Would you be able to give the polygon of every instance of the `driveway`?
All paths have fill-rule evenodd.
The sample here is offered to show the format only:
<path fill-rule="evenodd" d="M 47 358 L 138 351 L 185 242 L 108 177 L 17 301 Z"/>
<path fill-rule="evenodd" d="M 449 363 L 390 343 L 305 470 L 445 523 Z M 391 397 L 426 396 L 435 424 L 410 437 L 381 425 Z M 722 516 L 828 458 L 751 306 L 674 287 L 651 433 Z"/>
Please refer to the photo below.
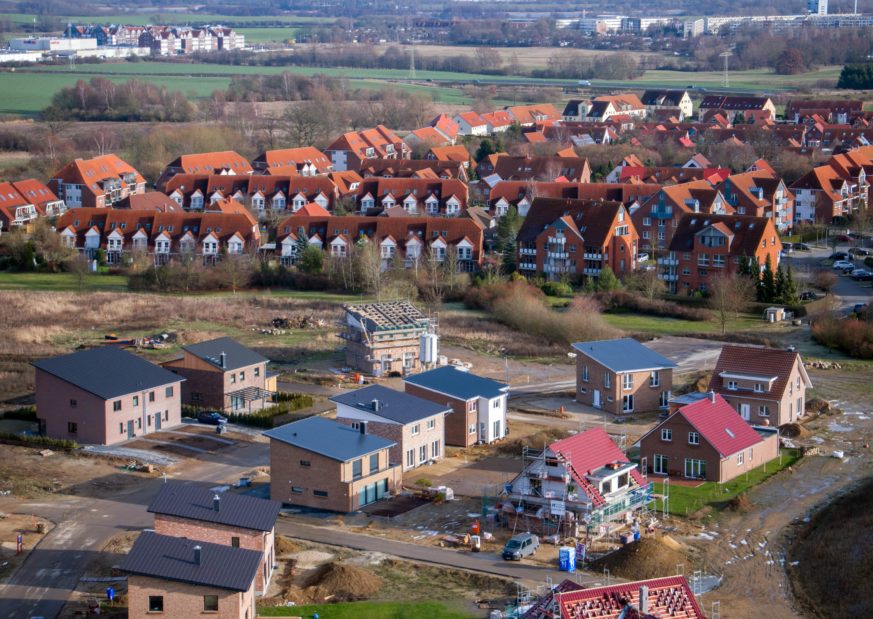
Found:
<path fill-rule="evenodd" d="M 870 282 L 858 282 L 847 276 L 840 275 L 833 290 L 839 301 L 839 308 L 844 311 L 851 310 L 857 303 L 869 303 L 873 297 L 873 289 Z M 807 274 L 811 276 L 817 271 L 823 269 L 830 269 L 830 265 L 822 263 L 832 254 L 832 249 L 814 247 L 810 252 L 797 252 L 782 260 L 785 266 L 790 264 L 795 275 Z M 836 251 L 846 252 L 852 245 L 842 244 L 837 246 Z M 863 258 L 854 261 L 858 268 L 863 268 Z"/>
<path fill-rule="evenodd" d="M 5 585 L 0 586 L 0 617 L 7 619 L 27 619 L 35 616 L 56 617 L 92 560 L 112 537 L 122 532 L 152 527 L 154 517 L 145 510 L 159 490 L 162 480 L 153 479 L 110 500 L 80 496 L 66 498 L 60 501 L 21 501 L 17 499 L 0 499 L 0 511 L 39 515 L 58 524 L 29 555 Z M 170 477 L 179 480 L 220 483 L 235 479 L 255 467 L 269 465 L 269 446 L 265 443 L 248 443 L 224 449 L 218 455 L 204 454 L 197 460 L 191 460 Z"/>

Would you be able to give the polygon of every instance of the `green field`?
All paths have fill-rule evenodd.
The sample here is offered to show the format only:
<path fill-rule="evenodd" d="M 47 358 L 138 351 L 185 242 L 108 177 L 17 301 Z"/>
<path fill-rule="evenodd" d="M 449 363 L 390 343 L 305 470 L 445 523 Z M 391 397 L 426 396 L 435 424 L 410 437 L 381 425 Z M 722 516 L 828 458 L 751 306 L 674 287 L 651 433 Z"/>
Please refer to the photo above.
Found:
<path fill-rule="evenodd" d="M 715 320 L 701 321 L 627 313 L 604 313 L 603 317 L 610 325 L 631 333 L 647 334 L 660 336 L 671 335 L 686 335 L 716 333 L 721 332 L 721 324 Z M 766 324 L 757 316 L 743 314 L 737 319 L 730 319 L 726 326 L 728 332 L 738 332 L 764 328 Z"/>
<path fill-rule="evenodd" d="M 77 281 L 72 274 L 62 273 L 0 272 L 0 290 L 5 291 L 18 290 L 64 292 L 74 292 L 80 289 Z M 106 291 L 127 291 L 127 277 L 119 275 L 90 275 L 86 277 L 83 289 L 91 292 Z"/>
<path fill-rule="evenodd" d="M 827 66 L 808 73 L 797 75 L 778 75 L 767 69 L 759 69 L 730 72 L 730 89 L 747 90 L 758 90 L 770 92 L 781 91 L 813 86 L 820 80 L 832 81 L 835 85 L 842 67 L 836 66 Z M 691 86 L 708 88 L 723 89 L 723 73 L 719 71 L 691 72 L 660 70 L 649 70 L 641 77 L 632 81 L 591 80 L 594 85 L 602 85 L 634 87 L 656 86 L 660 87 L 685 88 Z"/>
<path fill-rule="evenodd" d="M 289 39 L 294 39 L 301 28 L 289 27 L 254 27 L 252 28 L 244 27 L 242 28 L 237 28 L 236 32 L 245 36 L 245 41 L 247 45 L 268 43 L 282 43 Z"/>
<path fill-rule="evenodd" d="M 171 25 L 238 24 L 248 23 L 261 24 L 267 23 L 303 25 L 329 24 L 334 22 L 335 18 L 323 17 L 289 16 L 232 16 L 202 13 L 192 13 L 158 12 L 137 14 L 73 15 L 57 16 L 60 22 L 113 24 L 146 25 L 157 23 L 154 18 L 161 17 L 161 23 Z M 34 15 L 18 13 L 0 13 L 0 19 L 7 19 L 13 23 L 25 26 L 29 28 L 33 22 Z"/>
<path fill-rule="evenodd" d="M 365 617 L 369 619 L 470 619 L 473 615 L 453 610 L 442 604 L 431 602 L 350 602 L 344 603 L 304 606 L 282 607 L 264 607 L 258 608 L 258 615 L 266 617 L 284 617 L 297 616 L 308 618 L 313 617 L 316 612 L 321 619 L 357 619 Z"/>
<path fill-rule="evenodd" d="M 670 484 L 669 491 L 668 510 L 672 515 L 687 516 L 709 505 L 716 507 L 724 506 L 733 498 L 759 484 L 780 471 L 794 464 L 801 457 L 799 449 L 781 449 L 779 458 L 725 483 L 706 482 L 699 486 L 693 487 Z M 653 492 L 660 497 L 665 493 L 663 481 L 655 480 Z M 663 500 L 659 497 L 656 501 L 656 511 L 663 511 Z"/>

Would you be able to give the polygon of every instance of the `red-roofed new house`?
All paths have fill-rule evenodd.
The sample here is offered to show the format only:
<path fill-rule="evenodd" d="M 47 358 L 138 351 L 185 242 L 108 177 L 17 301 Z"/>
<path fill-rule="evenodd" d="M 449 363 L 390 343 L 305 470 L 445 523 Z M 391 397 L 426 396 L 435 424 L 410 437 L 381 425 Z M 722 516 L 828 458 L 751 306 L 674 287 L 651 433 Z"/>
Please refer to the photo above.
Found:
<path fill-rule="evenodd" d="M 63 201 L 57 197 L 53 191 L 40 181 L 34 178 L 11 182 L 14 189 L 30 204 L 36 207 L 38 215 L 46 217 L 54 217 L 60 215 L 66 210 L 66 206 Z"/>
<path fill-rule="evenodd" d="M 374 128 L 355 132 L 348 132 L 339 137 L 326 149 L 325 153 L 331 160 L 335 171 L 359 170 L 362 162 L 366 159 L 376 158 L 395 159 L 404 159 L 409 157 L 409 146 L 392 131 L 381 124 Z"/>
<path fill-rule="evenodd" d="M 38 216 L 38 212 L 35 206 L 20 194 L 15 188 L 12 183 L 4 182 L 0 184 L 0 231 L 5 230 L 7 231 L 14 227 L 21 227 L 28 228 L 31 222 L 35 220 Z"/>
<path fill-rule="evenodd" d="M 642 437 L 639 442 L 641 462 L 647 462 L 648 472 L 659 475 L 724 483 L 779 456 L 778 429 L 771 427 L 751 427 L 721 395 L 711 392 L 695 402 L 680 408 Z"/>
<path fill-rule="evenodd" d="M 553 525 L 560 520 L 552 517 L 552 512 L 562 508 L 574 516 L 560 518 L 561 523 L 568 528 L 561 534 L 569 534 L 576 523 L 588 522 L 593 525 L 607 525 L 611 522 L 623 523 L 627 514 L 642 508 L 650 501 L 650 488 L 637 466 L 629 460 L 608 434 L 602 428 L 596 427 L 549 444 L 543 451 L 528 449 L 523 454 L 524 469 L 509 485 L 509 503 L 514 512 L 534 517 L 551 518 Z M 592 526 L 592 535 L 599 536 L 605 534 L 604 527 Z"/>
<path fill-rule="evenodd" d="M 748 421 L 758 424 L 779 426 L 795 421 L 804 414 L 806 389 L 813 387 L 799 353 L 792 350 L 729 345 L 723 347 L 710 382 L 710 389 L 720 394 Z"/>
<path fill-rule="evenodd" d="M 88 207 L 109 207 L 132 194 L 144 193 L 145 189 L 145 180 L 139 172 L 114 154 L 109 154 L 86 160 L 76 159 L 53 174 L 48 186 L 69 208 Z"/>
<path fill-rule="evenodd" d="M 553 619 L 557 617 L 567 619 L 707 619 L 684 575 L 670 577 L 573 590 L 565 586 L 565 590 L 554 594 L 554 614 L 524 615 L 525 619 Z"/>
<path fill-rule="evenodd" d="M 296 175 L 307 176 L 314 176 L 320 174 L 328 174 L 333 171 L 332 163 L 328 156 L 314 147 L 301 147 L 266 151 L 257 156 L 251 163 L 256 174 L 266 174 L 286 176 Z"/>
<path fill-rule="evenodd" d="M 168 180 L 177 174 L 236 175 L 251 175 L 253 171 L 251 164 L 241 155 L 234 151 L 217 151 L 205 153 L 187 154 L 182 155 L 167 165 L 156 183 L 156 188 L 160 191 L 164 191 Z"/>

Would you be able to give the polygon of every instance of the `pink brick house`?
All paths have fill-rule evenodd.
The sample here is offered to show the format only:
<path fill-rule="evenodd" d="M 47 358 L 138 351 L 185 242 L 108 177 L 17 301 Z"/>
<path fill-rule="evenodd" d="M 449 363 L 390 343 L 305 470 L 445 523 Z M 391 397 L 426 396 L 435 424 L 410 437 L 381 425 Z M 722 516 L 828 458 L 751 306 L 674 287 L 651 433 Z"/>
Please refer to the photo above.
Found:
<path fill-rule="evenodd" d="M 163 485 L 161 490 L 147 510 L 155 515 L 154 529 L 158 534 L 179 537 L 257 551 L 262 555 L 261 566 L 255 578 L 256 592 L 261 593 L 266 591 L 274 569 L 275 559 L 275 523 L 281 507 L 280 503 L 255 497 L 229 493 L 216 493 L 207 486 L 187 483 L 172 482 Z"/>
<path fill-rule="evenodd" d="M 110 346 L 106 346 L 35 361 L 36 405 L 41 434 L 52 438 L 74 440 L 80 443 L 110 445 L 181 424 L 180 392 L 183 378 L 128 352 Z"/>

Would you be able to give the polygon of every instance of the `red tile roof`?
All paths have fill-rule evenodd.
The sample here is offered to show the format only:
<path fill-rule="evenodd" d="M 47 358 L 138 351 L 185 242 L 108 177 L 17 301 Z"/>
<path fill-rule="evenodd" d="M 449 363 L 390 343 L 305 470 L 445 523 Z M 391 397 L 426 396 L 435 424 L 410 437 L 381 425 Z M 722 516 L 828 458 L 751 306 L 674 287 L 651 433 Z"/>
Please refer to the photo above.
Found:
<path fill-rule="evenodd" d="M 713 394 L 713 398 L 704 398 L 680 408 L 674 414 L 681 415 L 699 432 L 701 439 L 710 445 L 724 458 L 760 443 L 763 439 L 720 394 Z"/>
<path fill-rule="evenodd" d="M 643 585 L 648 587 L 648 614 L 642 618 L 654 617 L 661 619 L 706 619 L 704 612 L 700 607 L 686 579 L 682 576 L 669 577 L 638 581 L 561 593 L 556 594 L 561 619 L 617 619 L 623 612 L 623 599 L 638 609 L 640 589 Z"/>
<path fill-rule="evenodd" d="M 332 162 L 323 152 L 313 147 L 302 147 L 298 148 L 279 149 L 266 151 L 254 159 L 252 163 L 259 169 L 263 168 L 269 170 L 273 168 L 293 168 L 297 170 L 302 164 L 309 163 L 313 164 L 321 174 L 328 174 L 332 169 Z"/>
<path fill-rule="evenodd" d="M 808 383 L 809 380 L 798 352 L 780 349 L 747 346 L 725 345 L 722 349 L 710 382 L 710 389 L 718 393 L 734 393 L 726 390 L 720 374 L 724 372 L 745 373 L 745 374 L 777 377 L 766 396 L 781 400 L 787 387 L 789 378 L 795 364 L 800 364 L 802 379 Z"/>
<path fill-rule="evenodd" d="M 108 178 L 120 178 L 124 175 L 132 174 L 137 185 L 146 181 L 137 170 L 114 154 L 108 154 L 90 159 L 76 159 L 63 167 L 52 175 L 52 179 L 60 179 L 64 183 L 82 184 L 90 191 L 99 195 L 103 193 L 97 183 Z M 122 187 L 127 186 L 122 180 Z"/>

